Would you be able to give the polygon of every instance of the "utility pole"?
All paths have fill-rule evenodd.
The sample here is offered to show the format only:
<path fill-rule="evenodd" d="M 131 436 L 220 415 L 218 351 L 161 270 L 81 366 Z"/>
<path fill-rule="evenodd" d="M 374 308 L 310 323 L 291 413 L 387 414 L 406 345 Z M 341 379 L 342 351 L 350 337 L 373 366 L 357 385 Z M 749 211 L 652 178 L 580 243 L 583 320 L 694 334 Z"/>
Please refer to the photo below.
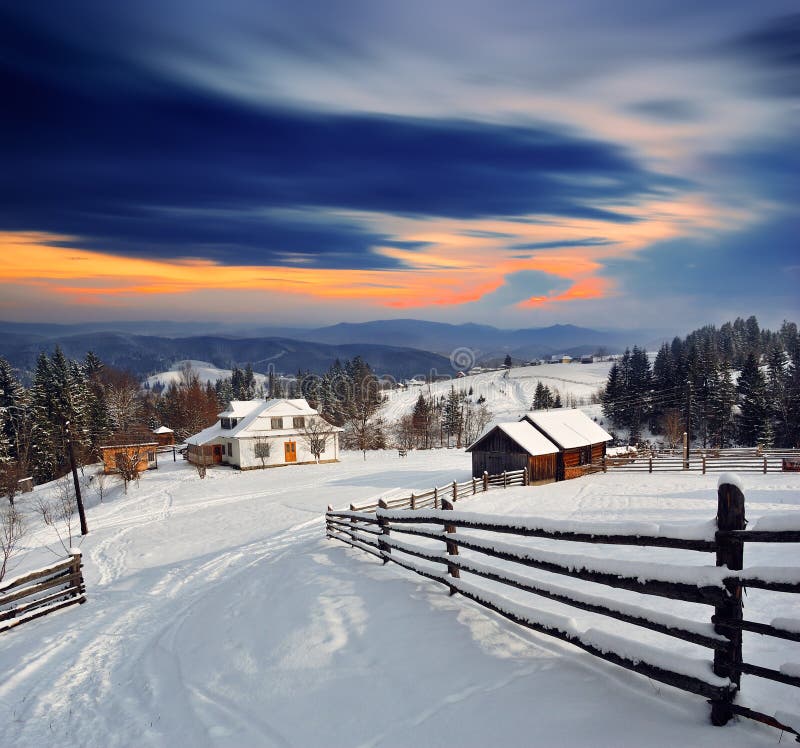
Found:
<path fill-rule="evenodd" d="M 692 395 L 692 387 L 691 380 L 687 380 L 687 399 L 686 404 L 685 427 L 684 450 L 684 468 L 689 469 L 690 448 L 691 434 L 691 417 Z"/>
<path fill-rule="evenodd" d="M 68 451 L 73 478 L 76 497 L 80 521 L 81 533 L 84 536 L 88 534 L 88 529 L 77 472 L 70 428 L 70 420 L 65 420 L 65 433 L 67 441 Z"/>

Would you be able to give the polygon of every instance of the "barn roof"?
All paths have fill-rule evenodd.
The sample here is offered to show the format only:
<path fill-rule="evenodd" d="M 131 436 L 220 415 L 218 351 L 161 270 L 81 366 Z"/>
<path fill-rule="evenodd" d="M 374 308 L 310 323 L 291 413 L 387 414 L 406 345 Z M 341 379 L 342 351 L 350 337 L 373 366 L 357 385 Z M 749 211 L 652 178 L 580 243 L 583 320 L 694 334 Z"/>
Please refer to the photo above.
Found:
<path fill-rule="evenodd" d="M 533 411 L 525 415 L 522 420 L 534 424 L 559 446 L 564 449 L 569 449 L 588 446 L 613 440 L 611 436 L 595 422 L 580 410 L 559 408 L 545 411 Z"/>
<path fill-rule="evenodd" d="M 529 423 L 525 421 L 501 423 L 491 428 L 475 441 L 466 451 L 471 451 L 495 431 L 499 429 L 503 432 L 527 453 L 533 456 L 540 455 L 555 454 L 559 451 L 558 447 Z"/>

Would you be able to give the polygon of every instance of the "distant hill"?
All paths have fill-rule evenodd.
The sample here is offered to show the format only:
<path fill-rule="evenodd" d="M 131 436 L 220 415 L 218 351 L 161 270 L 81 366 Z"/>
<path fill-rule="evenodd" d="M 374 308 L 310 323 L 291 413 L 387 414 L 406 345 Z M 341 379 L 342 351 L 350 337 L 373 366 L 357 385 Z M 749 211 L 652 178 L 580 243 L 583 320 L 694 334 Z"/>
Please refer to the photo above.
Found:
<path fill-rule="evenodd" d="M 625 347 L 651 339 L 654 333 L 642 331 L 606 332 L 570 325 L 555 325 L 547 327 L 504 330 L 492 326 L 468 323 L 457 325 L 409 319 L 399 319 L 356 323 L 342 323 L 313 330 L 296 332 L 293 336 L 306 340 L 317 340 L 329 343 L 388 343 L 434 351 L 449 356 L 456 348 L 468 348 L 474 351 L 477 362 L 487 362 L 504 357 L 507 352 L 514 358 L 524 360 L 564 353 L 575 356 L 593 352 L 600 346 L 611 352 L 621 352 Z"/>
<path fill-rule="evenodd" d="M 52 337 L 16 335 L 0 336 L 0 354 L 23 373 L 32 371 L 40 351 L 51 352 L 57 343 L 69 358 L 81 358 L 91 349 L 106 363 L 128 370 L 141 377 L 167 370 L 177 361 L 187 359 L 207 361 L 217 368 L 226 369 L 251 363 L 256 372 L 266 373 L 271 363 L 278 372 L 293 373 L 302 368 L 317 373 L 325 372 L 337 358 L 343 361 L 360 355 L 380 375 L 389 374 L 399 379 L 428 374 L 432 370 L 442 373 L 453 373 L 449 359 L 440 355 L 410 348 L 361 343 L 333 345 L 282 338 L 230 338 L 215 336 L 199 336 L 184 338 L 173 338 L 112 332 Z"/>

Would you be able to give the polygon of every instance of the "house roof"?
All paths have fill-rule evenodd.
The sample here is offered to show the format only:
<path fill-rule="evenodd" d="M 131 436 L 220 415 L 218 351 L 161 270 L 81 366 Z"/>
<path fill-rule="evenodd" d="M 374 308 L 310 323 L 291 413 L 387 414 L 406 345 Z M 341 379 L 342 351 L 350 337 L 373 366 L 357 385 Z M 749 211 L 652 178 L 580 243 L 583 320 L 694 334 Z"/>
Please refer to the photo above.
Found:
<path fill-rule="evenodd" d="M 533 411 L 525 415 L 522 420 L 534 424 L 540 429 L 554 442 L 564 449 L 569 449 L 588 446 L 613 440 L 611 436 L 595 422 L 581 411 L 576 409 L 557 408 L 545 411 Z"/>
<path fill-rule="evenodd" d="M 153 434 L 157 434 L 173 433 L 175 432 L 171 429 L 165 426 L 161 426 L 153 430 Z"/>
<path fill-rule="evenodd" d="M 186 443 L 197 446 L 208 443 L 217 438 L 247 438 L 255 436 L 272 435 L 276 436 L 297 434 L 301 433 L 302 429 L 271 429 L 271 423 L 267 420 L 273 417 L 294 416 L 309 416 L 318 415 L 317 411 L 309 406 L 306 400 L 302 399 L 281 399 L 242 401 L 232 401 L 228 409 L 218 416 L 223 417 L 231 417 L 242 419 L 231 429 L 222 429 L 221 421 L 217 421 L 214 425 L 188 438 Z M 330 432 L 342 431 L 341 428 L 330 426 Z"/>
<path fill-rule="evenodd" d="M 539 455 L 555 454 L 559 452 L 559 448 L 527 421 L 501 423 L 491 428 L 475 441 L 466 451 L 471 451 L 493 432 L 498 429 L 502 431 L 525 451 L 532 456 Z"/>

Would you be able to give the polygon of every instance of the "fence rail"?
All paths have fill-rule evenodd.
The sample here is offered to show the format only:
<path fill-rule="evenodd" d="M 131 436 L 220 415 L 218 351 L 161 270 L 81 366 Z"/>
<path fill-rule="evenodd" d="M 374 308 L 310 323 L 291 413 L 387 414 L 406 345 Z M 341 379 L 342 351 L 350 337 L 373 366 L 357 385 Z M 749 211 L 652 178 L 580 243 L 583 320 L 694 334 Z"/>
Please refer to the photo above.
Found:
<path fill-rule="evenodd" d="M 373 512 L 377 510 L 382 500 L 386 508 L 397 509 L 439 509 L 445 500 L 455 501 L 464 497 L 487 491 L 491 488 L 528 485 L 528 469 L 513 471 L 507 471 L 490 476 L 486 471 L 481 478 L 472 478 L 461 483 L 453 482 L 440 487 L 436 487 L 421 493 L 412 493 L 407 497 L 394 497 L 359 505 L 351 504 L 349 510 L 361 512 Z"/>
<path fill-rule="evenodd" d="M 608 470 L 652 473 L 659 472 L 691 471 L 705 474 L 716 472 L 765 473 L 795 471 L 794 465 L 800 466 L 800 450 L 766 450 L 762 452 L 754 450 L 708 450 L 704 452 L 693 452 L 687 460 L 678 455 L 662 452 L 607 456 L 593 462 L 587 472 L 607 472 Z"/>
<path fill-rule="evenodd" d="M 81 552 L 75 551 L 66 559 L 57 563 L 0 583 L 0 632 L 9 630 L 19 625 L 72 605 L 85 603 L 85 589 L 82 571 Z"/>
<path fill-rule="evenodd" d="M 747 586 L 800 594 L 800 568 L 744 567 L 744 549 L 747 542 L 799 543 L 800 531 L 747 531 L 744 520 L 744 497 L 737 484 L 720 483 L 716 524 L 694 528 L 689 537 L 678 537 L 674 526 L 649 526 L 649 534 L 637 534 L 634 528 L 606 523 L 594 525 L 538 518 L 489 515 L 455 511 L 452 498 L 458 495 L 459 484 L 452 484 L 449 498 L 441 496 L 441 509 L 420 508 L 411 514 L 381 500 L 376 510 L 327 511 L 326 522 L 327 536 L 448 586 L 451 595 L 458 593 L 527 628 L 561 639 L 605 660 L 710 700 L 712 724 L 723 725 L 736 714 L 774 726 L 800 737 L 800 725 L 788 726 L 781 714 L 768 715 L 736 703 L 742 673 L 800 688 L 800 664 L 774 669 L 742 660 L 742 631 L 749 631 L 790 641 L 800 641 L 800 632 L 779 621 L 770 625 L 743 619 L 742 594 Z M 714 654 L 708 665 L 613 634 L 578 630 L 571 619 L 514 602 L 470 579 L 489 581 L 705 647 Z M 683 565 L 600 558 L 543 550 L 501 539 L 543 538 L 563 542 L 664 547 L 715 554 L 715 565 Z M 690 620 L 642 606 L 614 601 L 601 594 L 591 594 L 524 575 L 531 568 L 615 588 L 714 607 L 707 621 Z M 503 562 L 502 566 L 492 565 L 493 558 Z"/>

